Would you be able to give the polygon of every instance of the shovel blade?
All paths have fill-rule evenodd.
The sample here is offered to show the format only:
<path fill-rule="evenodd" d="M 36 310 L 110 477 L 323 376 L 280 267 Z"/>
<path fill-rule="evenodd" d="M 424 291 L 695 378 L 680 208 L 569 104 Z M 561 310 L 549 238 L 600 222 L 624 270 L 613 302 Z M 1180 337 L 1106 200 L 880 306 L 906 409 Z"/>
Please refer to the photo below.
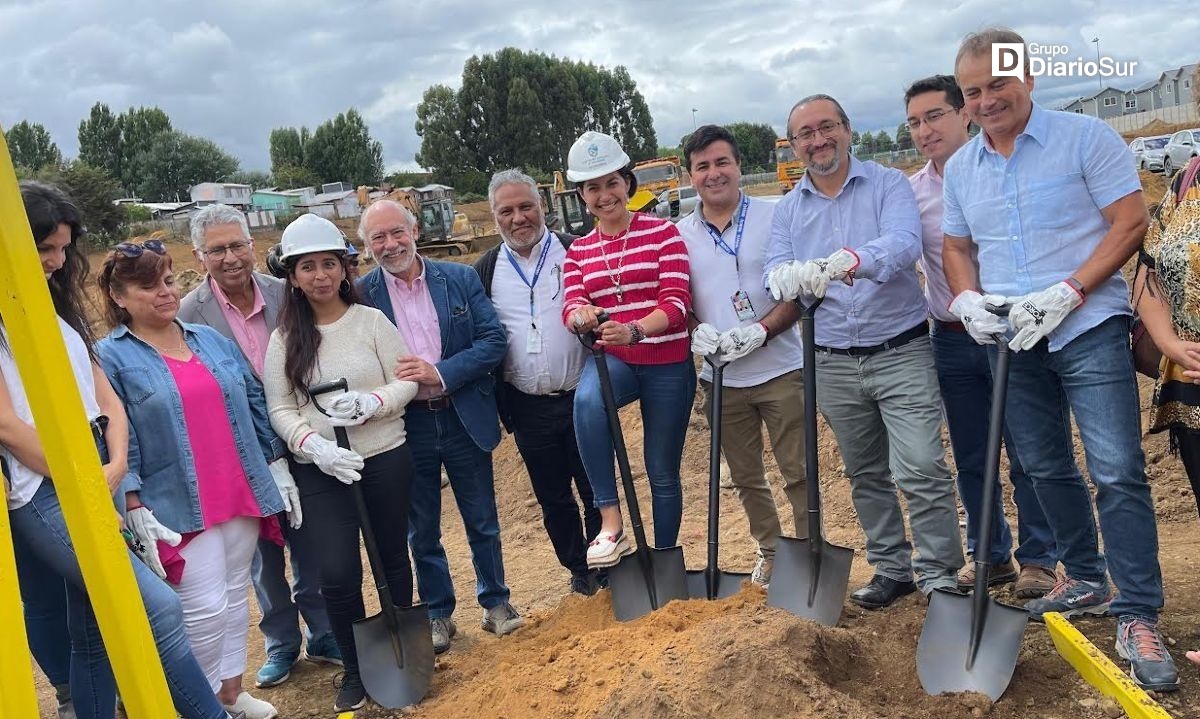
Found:
<path fill-rule="evenodd" d="M 609 582 L 611 591 L 614 616 L 619 622 L 631 621 L 662 607 L 672 600 L 689 598 L 682 546 L 666 548 L 639 548 L 632 554 L 622 558 L 618 564 L 609 569 Z M 650 563 L 654 595 L 652 599 L 641 564 L 639 554 L 646 552 Z"/>
<path fill-rule="evenodd" d="M 434 654 L 427 607 L 419 604 L 411 607 L 392 607 L 396 621 L 398 644 L 401 650 L 400 658 L 396 653 L 396 645 L 382 613 L 355 622 L 352 627 L 355 640 L 360 674 L 366 691 L 375 702 L 390 710 L 419 703 L 428 691 L 434 671 Z"/>
<path fill-rule="evenodd" d="M 1017 661 L 1029 615 L 1022 609 L 1001 604 L 989 598 L 985 604 L 983 630 L 972 665 L 968 669 L 972 624 L 972 597 L 935 589 L 931 595 L 928 610 L 917 648 L 918 676 L 923 687 L 929 695 L 969 691 L 985 694 L 993 701 L 998 700 L 1010 683 Z"/>
<path fill-rule="evenodd" d="M 707 575 L 709 570 L 687 570 L 686 576 L 688 595 L 692 599 L 724 599 L 739 592 L 743 582 L 751 578 L 749 573 L 736 573 L 717 570 L 716 575 L 717 590 L 714 596 L 708 596 Z"/>
<path fill-rule="evenodd" d="M 768 587 L 767 604 L 787 611 L 826 626 L 835 626 L 840 617 L 846 596 L 854 550 L 825 542 L 821 539 L 798 539 L 781 536 L 777 547 L 771 581 Z M 819 562 L 814 562 L 811 549 L 813 541 L 820 542 Z"/>

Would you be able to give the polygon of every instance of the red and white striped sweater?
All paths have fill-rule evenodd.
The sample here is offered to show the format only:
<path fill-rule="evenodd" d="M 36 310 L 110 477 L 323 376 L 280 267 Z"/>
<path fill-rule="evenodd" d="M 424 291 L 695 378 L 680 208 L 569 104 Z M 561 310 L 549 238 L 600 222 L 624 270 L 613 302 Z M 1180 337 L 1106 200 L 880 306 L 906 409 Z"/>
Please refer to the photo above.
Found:
<path fill-rule="evenodd" d="M 567 323 L 572 311 L 590 304 L 606 310 L 612 319 L 619 322 L 638 321 L 657 309 L 665 313 L 669 321 L 667 330 L 636 345 L 606 347 L 610 354 L 630 364 L 665 364 L 683 361 L 691 357 L 686 318 L 691 306 L 689 263 L 685 243 L 672 223 L 640 213 L 634 213 L 627 237 L 610 238 L 602 242 L 598 229 L 572 242 L 566 256 L 563 279 L 566 292 L 563 307 L 563 322 Z M 614 279 L 619 279 L 620 299 Z"/>

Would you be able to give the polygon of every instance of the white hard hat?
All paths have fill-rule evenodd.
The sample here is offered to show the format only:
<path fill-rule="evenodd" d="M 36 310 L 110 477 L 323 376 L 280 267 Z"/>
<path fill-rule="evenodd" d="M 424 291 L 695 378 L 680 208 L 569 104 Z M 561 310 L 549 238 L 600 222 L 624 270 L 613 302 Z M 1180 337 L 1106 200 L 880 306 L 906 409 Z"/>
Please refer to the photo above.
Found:
<path fill-rule="evenodd" d="M 601 132 L 587 131 L 573 144 L 569 152 L 567 162 L 567 179 L 573 182 L 581 182 L 603 176 L 627 166 L 632 161 L 614 138 Z"/>
<path fill-rule="evenodd" d="M 280 259 L 284 260 L 305 254 L 324 251 L 347 252 L 345 235 L 330 221 L 317 215 L 309 213 L 302 215 L 289 224 L 283 231 L 280 244 L 281 250 Z"/>

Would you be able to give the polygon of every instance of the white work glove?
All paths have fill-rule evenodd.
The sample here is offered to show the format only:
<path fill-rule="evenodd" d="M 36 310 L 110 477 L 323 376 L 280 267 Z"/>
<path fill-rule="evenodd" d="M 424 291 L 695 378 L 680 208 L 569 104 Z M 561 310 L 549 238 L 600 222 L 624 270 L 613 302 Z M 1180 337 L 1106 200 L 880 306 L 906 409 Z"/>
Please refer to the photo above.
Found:
<path fill-rule="evenodd" d="M 1019 351 L 1030 350 L 1042 339 L 1049 335 L 1066 317 L 1074 309 L 1083 303 L 1084 297 L 1074 288 L 1064 281 L 1039 292 L 1008 298 L 1012 306 L 1007 322 L 1015 333 L 1009 344 L 1010 349 Z"/>
<path fill-rule="evenodd" d="M 283 501 L 284 508 L 288 514 L 289 524 L 292 529 L 299 529 L 302 524 L 302 512 L 300 499 L 297 486 L 290 472 L 286 458 L 280 458 L 268 464 L 268 468 Z"/>
<path fill-rule="evenodd" d="M 752 325 L 734 328 L 721 335 L 720 348 L 726 361 L 731 362 L 744 357 L 765 344 L 767 337 L 767 331 L 760 322 Z"/>
<path fill-rule="evenodd" d="M 143 506 L 126 511 L 125 526 L 134 537 L 134 551 L 143 562 L 161 578 L 166 579 L 166 572 L 163 566 L 158 552 L 157 541 L 161 540 L 172 546 L 178 546 L 182 539 L 181 535 L 162 525 L 147 507 Z"/>
<path fill-rule="evenodd" d="M 705 323 L 701 323 L 692 331 L 691 347 L 691 351 L 696 354 L 706 357 L 715 354 L 718 350 L 721 337 L 721 333 L 712 325 Z"/>
<path fill-rule="evenodd" d="M 364 466 L 364 460 L 358 453 L 339 447 L 336 443 L 326 439 L 315 433 L 309 435 L 303 442 L 301 446 L 301 452 L 307 457 L 323 472 L 348 485 L 361 479 L 360 471 Z"/>
<path fill-rule="evenodd" d="M 378 396 L 372 393 L 362 393 L 350 390 L 332 400 L 325 409 L 332 426 L 341 426 L 345 427 L 361 425 L 377 413 L 382 407 L 382 403 Z"/>
<path fill-rule="evenodd" d="M 778 302 L 789 302 L 795 300 L 801 291 L 802 283 L 802 268 L 810 264 L 793 260 L 784 262 L 772 269 L 768 276 L 767 287 L 773 299 Z"/>
<path fill-rule="evenodd" d="M 848 285 L 853 285 L 853 274 L 860 264 L 859 255 L 848 249 L 844 248 L 821 260 L 815 262 L 822 267 L 829 281 L 841 281 Z"/>
<path fill-rule="evenodd" d="M 981 345 L 995 344 L 997 335 L 1004 335 L 1009 327 L 1006 319 L 988 311 L 987 306 L 999 307 L 1006 303 L 1006 299 L 1002 296 L 990 294 L 984 295 L 972 290 L 966 290 L 957 295 L 948 307 L 949 311 L 959 317 L 965 328 L 974 341 Z"/>

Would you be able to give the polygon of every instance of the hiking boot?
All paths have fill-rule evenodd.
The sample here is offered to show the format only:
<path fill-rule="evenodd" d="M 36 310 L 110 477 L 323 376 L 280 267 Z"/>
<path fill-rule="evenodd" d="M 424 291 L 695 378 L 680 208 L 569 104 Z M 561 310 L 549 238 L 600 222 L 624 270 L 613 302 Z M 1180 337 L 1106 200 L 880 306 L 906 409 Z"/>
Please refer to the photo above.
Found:
<path fill-rule="evenodd" d="M 78 719 L 73 704 L 71 690 L 69 684 L 59 684 L 54 686 L 57 704 L 57 719 Z"/>
<path fill-rule="evenodd" d="M 1130 675 L 1136 684 L 1146 690 L 1161 691 L 1174 691 L 1179 689 L 1178 674 L 1173 661 L 1166 648 L 1156 623 L 1140 617 L 1128 615 L 1119 618 L 1117 628 L 1116 650 L 1120 656 L 1130 662 Z"/>
<path fill-rule="evenodd" d="M 634 549 L 622 531 L 612 532 L 602 530 L 589 545 L 587 552 L 587 563 L 589 567 L 594 569 L 615 566 L 622 557 L 633 553 Z"/>
<path fill-rule="evenodd" d="M 1091 582 L 1065 577 L 1058 581 L 1044 597 L 1027 602 L 1024 607 L 1035 620 L 1041 621 L 1045 612 L 1058 612 L 1065 618 L 1080 615 L 1104 616 L 1107 612 L 1113 595 L 1107 581 Z"/>
<path fill-rule="evenodd" d="M 1009 559 L 1003 562 L 988 565 L 987 587 L 995 586 L 1011 582 L 1018 576 L 1013 560 Z M 974 587 L 976 572 L 976 565 L 969 557 L 967 563 L 957 574 L 957 584 L 959 589 L 969 590 Z"/>
<path fill-rule="evenodd" d="M 321 637 L 309 640 L 306 647 L 305 660 L 315 663 L 325 663 L 339 666 L 343 666 L 343 660 L 341 652 L 332 633 L 327 633 Z"/>
<path fill-rule="evenodd" d="M 456 626 L 452 619 L 448 617 L 442 618 L 432 618 L 430 622 L 432 635 L 433 647 L 436 654 L 442 653 L 446 651 L 450 648 L 451 640 L 457 633 Z"/>
<path fill-rule="evenodd" d="M 481 624 L 482 629 L 498 636 L 504 636 L 524 626 L 524 620 L 508 601 L 484 611 L 484 615 Z"/>
<path fill-rule="evenodd" d="M 773 556 L 767 556 L 759 551 L 755 565 L 751 574 L 751 582 L 756 585 L 767 588 L 770 582 L 773 569 L 773 565 L 774 561 Z"/>
<path fill-rule="evenodd" d="M 286 681 L 290 676 L 290 670 L 297 662 L 299 658 L 299 652 L 283 651 L 277 651 L 270 654 L 262 667 L 256 673 L 255 686 L 259 688 L 266 688 L 276 686 Z"/>
<path fill-rule="evenodd" d="M 352 711 L 362 708 L 366 703 L 366 693 L 359 674 L 343 674 L 335 699 L 334 706 L 335 712 L 343 712 Z"/>
<path fill-rule="evenodd" d="M 1056 573 L 1052 568 L 1032 564 L 1021 566 L 1019 575 L 1014 586 L 1014 597 L 1021 599 L 1030 599 L 1042 597 L 1054 587 L 1058 580 Z"/>
<path fill-rule="evenodd" d="M 593 596 L 599 591 L 600 587 L 596 570 L 591 570 L 583 573 L 573 573 L 570 582 L 570 588 L 572 592 L 580 594 L 584 596 Z"/>
<path fill-rule="evenodd" d="M 275 719 L 278 715 L 278 711 L 268 702 L 256 698 L 243 690 L 238 696 L 234 704 L 223 706 L 229 713 L 241 712 L 246 719 Z"/>
<path fill-rule="evenodd" d="M 902 582 L 877 574 L 872 579 L 868 585 L 853 592 L 849 600 L 862 607 L 869 609 L 880 609 L 888 606 L 898 599 L 917 590 L 915 583 L 911 581 Z"/>

